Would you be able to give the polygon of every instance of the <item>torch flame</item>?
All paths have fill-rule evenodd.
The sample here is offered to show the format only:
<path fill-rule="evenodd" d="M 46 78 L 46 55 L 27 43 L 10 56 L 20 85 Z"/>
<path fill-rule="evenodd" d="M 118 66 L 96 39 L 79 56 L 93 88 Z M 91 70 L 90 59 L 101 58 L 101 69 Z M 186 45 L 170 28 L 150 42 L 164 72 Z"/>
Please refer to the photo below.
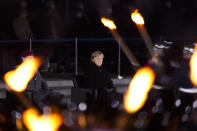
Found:
<path fill-rule="evenodd" d="M 144 68 L 139 69 L 135 75 L 134 76 L 129 86 L 129 88 L 124 97 L 124 108 L 130 113 L 134 113 L 140 109 L 144 104 L 147 98 L 149 90 L 151 89 L 153 83 L 155 78 L 155 74 L 151 68 L 147 67 L 142 67 Z"/>
<path fill-rule="evenodd" d="M 102 16 L 101 21 L 104 25 L 105 26 L 109 28 L 111 30 L 115 30 L 117 28 L 115 24 L 112 20 L 105 18 L 104 19 Z"/>
<path fill-rule="evenodd" d="M 190 60 L 190 79 L 192 83 L 196 86 L 197 86 L 197 67 L 196 69 L 197 65 L 197 46 L 195 46 L 194 52 Z"/>
<path fill-rule="evenodd" d="M 144 25 L 144 20 L 140 13 L 138 13 L 138 10 L 135 10 L 135 11 L 131 13 L 131 18 L 136 24 L 140 25 Z"/>
<path fill-rule="evenodd" d="M 29 81 L 32 79 L 40 65 L 40 63 L 41 63 L 39 58 L 31 58 L 27 59 L 14 70 L 7 72 L 4 76 L 4 80 L 9 87 L 10 88 L 15 91 L 17 92 L 21 92 L 25 90 Z"/>
<path fill-rule="evenodd" d="M 27 110 L 23 113 L 23 119 L 24 123 L 30 131 L 56 131 L 62 123 L 62 118 L 59 114 L 55 114 L 55 113 L 45 116 L 39 115 L 36 109 L 32 108 L 31 108 Z"/>

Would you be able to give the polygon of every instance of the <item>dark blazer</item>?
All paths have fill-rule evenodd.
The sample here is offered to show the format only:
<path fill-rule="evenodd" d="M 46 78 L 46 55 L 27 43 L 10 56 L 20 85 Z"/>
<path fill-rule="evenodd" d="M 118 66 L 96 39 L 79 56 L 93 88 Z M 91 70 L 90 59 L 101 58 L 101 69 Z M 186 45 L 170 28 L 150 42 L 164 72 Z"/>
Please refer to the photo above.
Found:
<path fill-rule="evenodd" d="M 111 102 L 115 100 L 121 100 L 121 96 L 117 93 L 116 92 L 115 88 L 113 85 L 113 83 L 109 75 L 109 72 L 103 67 L 105 66 L 98 67 L 95 63 L 91 62 L 90 62 L 88 67 L 86 73 L 85 77 L 87 82 L 88 88 L 92 89 L 92 94 L 89 95 L 87 101 L 88 102 L 92 102 L 94 103 L 96 101 L 98 105 L 99 106 L 103 106 L 103 105 L 111 108 Z"/>
<path fill-rule="evenodd" d="M 104 68 L 104 66 L 99 67 L 97 66 L 92 62 L 91 61 L 87 69 L 86 74 L 85 76 L 88 87 L 88 88 L 101 90 L 108 89 L 112 88 L 113 86 L 113 84 L 109 76 L 109 75 L 108 71 Z"/>

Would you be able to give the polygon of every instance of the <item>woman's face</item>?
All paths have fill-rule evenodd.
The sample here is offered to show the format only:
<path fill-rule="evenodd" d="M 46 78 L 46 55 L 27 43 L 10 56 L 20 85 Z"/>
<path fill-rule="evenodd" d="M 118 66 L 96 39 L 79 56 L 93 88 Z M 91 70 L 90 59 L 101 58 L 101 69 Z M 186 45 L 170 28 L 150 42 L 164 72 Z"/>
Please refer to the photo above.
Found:
<path fill-rule="evenodd" d="M 103 63 L 103 56 L 101 55 L 99 56 L 97 56 L 92 59 L 93 64 L 94 62 L 99 68 Z"/>

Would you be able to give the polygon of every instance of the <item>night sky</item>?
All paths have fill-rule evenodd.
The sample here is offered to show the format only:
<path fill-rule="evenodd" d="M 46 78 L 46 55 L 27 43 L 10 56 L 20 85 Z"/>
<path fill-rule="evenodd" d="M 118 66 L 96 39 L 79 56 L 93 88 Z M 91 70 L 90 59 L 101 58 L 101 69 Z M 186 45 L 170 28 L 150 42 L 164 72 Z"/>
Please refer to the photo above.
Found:
<path fill-rule="evenodd" d="M 76 37 L 74 36 L 91 38 L 98 37 L 111 37 L 109 31 L 104 27 L 100 21 L 100 17 L 104 16 L 110 18 L 114 20 L 118 28 L 120 34 L 125 37 L 141 37 L 136 27 L 130 18 L 130 13 L 136 9 L 139 9 L 139 11 L 143 16 L 145 20 L 145 25 L 151 37 L 157 37 L 161 36 L 172 37 L 195 37 L 197 34 L 197 17 L 195 14 L 197 5 L 197 1 L 193 0 L 128 0 L 74 0 L 76 1 L 68 0 L 50 0 L 55 2 L 55 8 L 59 17 L 64 25 L 63 24 L 61 28 L 65 31 L 62 35 L 57 37 Z M 10 30 L 12 21 L 17 15 L 17 13 L 21 10 L 20 6 L 20 2 L 26 1 L 26 5 L 28 14 L 28 20 L 30 21 L 32 28 L 39 28 L 38 23 L 42 23 L 42 19 L 37 15 L 41 12 L 47 12 L 49 0 L 10 0 L 0 1 L 1 8 L 0 12 L 1 20 L 0 24 L 1 26 L 1 32 L 6 30 Z M 39 35 L 38 31 L 34 31 L 38 38 L 43 38 Z"/>
<path fill-rule="evenodd" d="M 0 40 L 14 40 L 19 39 L 14 32 L 13 25 L 13 21 L 21 12 L 25 11 L 33 34 L 33 39 L 42 39 L 75 38 L 75 37 L 82 38 L 112 38 L 110 31 L 101 23 L 100 18 L 105 17 L 112 19 L 117 26 L 117 29 L 120 35 L 124 38 L 134 38 L 141 39 L 141 36 L 136 26 L 132 21 L 129 14 L 137 8 L 144 18 L 145 22 L 145 26 L 153 42 L 160 41 L 160 38 L 167 39 L 171 41 L 179 40 L 183 41 L 183 40 L 195 42 L 197 38 L 197 17 L 196 12 L 197 4 L 197 0 L 7 0 L 5 1 L 0 1 L 0 14 L 1 18 L 0 25 Z M 117 56 L 118 47 L 116 42 L 98 42 L 93 41 L 89 42 L 79 42 L 79 55 L 81 56 L 82 62 L 80 63 L 85 63 L 82 58 L 83 56 L 88 61 L 89 56 L 92 51 L 98 49 L 104 52 L 106 61 L 111 61 L 112 67 L 117 61 L 118 54 Z M 146 48 L 143 41 L 126 41 L 127 44 L 142 64 L 146 63 L 148 57 Z M 50 45 L 45 45 L 33 43 L 33 46 L 38 46 L 34 48 L 43 49 L 47 55 L 52 54 L 55 59 L 54 49 L 58 47 L 58 43 L 53 43 Z M 122 59 L 126 61 L 130 65 L 122 52 Z M 72 43 L 71 49 L 74 50 L 74 44 Z M 51 26 L 51 21 L 53 21 L 55 26 Z M 55 36 L 52 28 L 55 28 Z M 17 44 L 18 50 L 22 50 Z M 11 49 L 9 45 L 10 50 L 16 50 L 15 48 Z M 46 49 L 49 48 L 49 51 Z M 70 55 L 74 55 L 74 53 Z"/>

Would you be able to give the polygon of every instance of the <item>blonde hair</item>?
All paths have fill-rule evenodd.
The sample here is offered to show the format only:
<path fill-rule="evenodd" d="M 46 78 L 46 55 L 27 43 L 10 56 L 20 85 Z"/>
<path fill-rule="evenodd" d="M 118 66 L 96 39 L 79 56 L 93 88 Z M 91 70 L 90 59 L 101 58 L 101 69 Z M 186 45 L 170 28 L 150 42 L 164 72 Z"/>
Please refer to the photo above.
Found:
<path fill-rule="evenodd" d="M 100 51 L 94 51 L 91 55 L 91 59 L 92 61 L 95 57 L 99 56 L 102 56 L 104 59 L 104 54 Z"/>

